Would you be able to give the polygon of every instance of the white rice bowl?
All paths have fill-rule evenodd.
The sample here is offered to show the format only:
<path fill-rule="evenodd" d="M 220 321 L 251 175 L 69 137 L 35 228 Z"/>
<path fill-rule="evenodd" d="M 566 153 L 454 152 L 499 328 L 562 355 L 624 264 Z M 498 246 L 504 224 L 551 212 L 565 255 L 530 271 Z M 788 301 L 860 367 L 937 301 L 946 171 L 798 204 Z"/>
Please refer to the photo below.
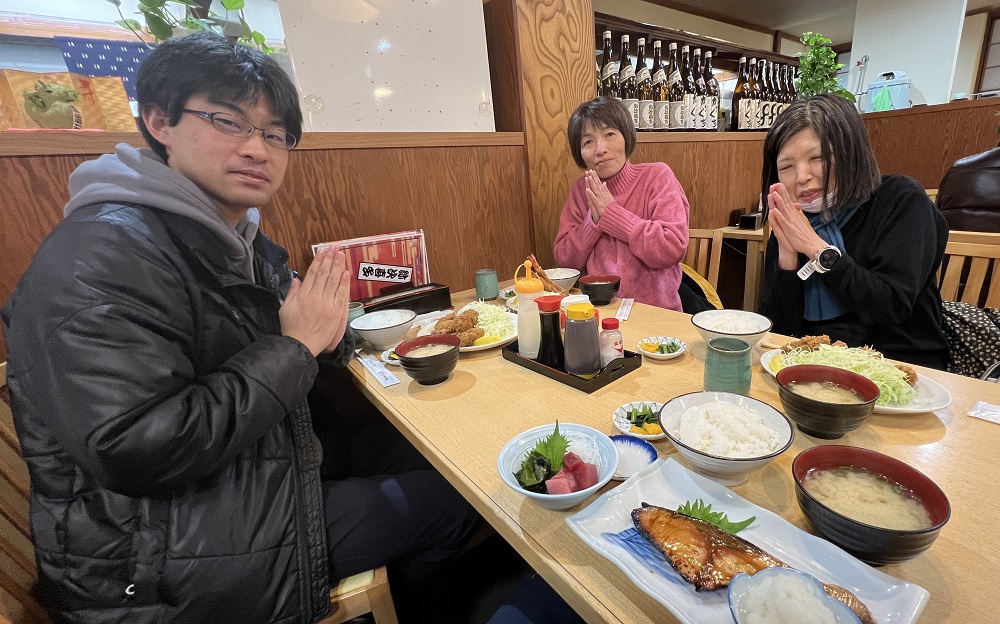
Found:
<path fill-rule="evenodd" d="M 731 337 L 745 340 L 752 348 L 771 329 L 772 323 L 770 319 L 762 315 L 747 311 L 731 309 L 707 310 L 694 315 L 691 320 L 694 325 L 706 342 L 712 338 L 719 337 Z"/>
<path fill-rule="evenodd" d="M 746 396 L 722 392 L 696 392 L 677 397 L 664 404 L 660 414 L 660 422 L 668 438 L 680 454 L 699 472 L 725 485 L 734 485 L 744 482 L 751 473 L 765 466 L 789 447 L 794 439 L 795 426 L 783 414 L 768 404 Z M 701 425 L 690 419 L 691 409 L 702 407 L 720 402 L 751 412 L 744 422 L 727 422 L 727 418 L 717 418 Z M 686 423 L 684 417 L 687 412 L 689 416 Z"/>

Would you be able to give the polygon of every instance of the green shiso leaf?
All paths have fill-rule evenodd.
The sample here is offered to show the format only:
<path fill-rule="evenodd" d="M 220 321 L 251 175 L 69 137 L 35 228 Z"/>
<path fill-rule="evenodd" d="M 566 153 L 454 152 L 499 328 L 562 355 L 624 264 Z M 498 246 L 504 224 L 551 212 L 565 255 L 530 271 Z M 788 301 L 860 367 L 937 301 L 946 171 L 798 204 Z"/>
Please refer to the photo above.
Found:
<path fill-rule="evenodd" d="M 752 516 L 745 520 L 738 522 L 733 522 L 728 519 L 727 514 L 720 512 L 713 512 L 711 503 L 706 505 L 700 498 L 693 503 L 687 501 L 677 509 L 677 512 L 709 523 L 725 531 L 735 535 L 753 523 L 756 517 Z"/>

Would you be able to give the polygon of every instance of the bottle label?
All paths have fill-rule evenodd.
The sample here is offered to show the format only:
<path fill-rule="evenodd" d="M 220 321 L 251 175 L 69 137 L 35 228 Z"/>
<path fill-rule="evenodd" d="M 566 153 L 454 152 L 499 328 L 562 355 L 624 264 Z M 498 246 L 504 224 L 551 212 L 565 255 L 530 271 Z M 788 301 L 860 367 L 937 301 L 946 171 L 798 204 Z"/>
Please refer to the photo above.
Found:
<path fill-rule="evenodd" d="M 755 129 L 756 115 L 756 100 L 748 98 L 746 98 L 741 101 L 739 127 L 740 130 L 750 130 Z"/>
<path fill-rule="evenodd" d="M 605 64 L 602 73 L 602 80 L 607 80 L 611 75 L 617 74 L 617 70 L 613 61 Z"/>
<path fill-rule="evenodd" d="M 706 96 L 700 95 L 696 95 L 694 99 L 693 112 L 691 116 L 691 120 L 692 128 L 698 130 L 703 130 L 707 128 L 707 101 Z"/>
<path fill-rule="evenodd" d="M 719 96 L 708 96 L 706 99 L 706 109 L 707 129 L 712 130 L 718 130 Z"/>
<path fill-rule="evenodd" d="M 622 101 L 629 113 L 633 121 L 633 126 L 638 129 L 640 121 L 639 104 L 639 100 L 630 98 L 628 99 L 623 99 Z"/>
<path fill-rule="evenodd" d="M 639 128 L 648 130 L 655 127 L 654 106 L 654 102 L 651 100 L 639 100 Z"/>
<path fill-rule="evenodd" d="M 769 101 L 763 100 L 758 100 L 755 112 L 756 124 L 755 128 L 762 129 L 769 128 L 769 112 L 771 104 Z"/>
<path fill-rule="evenodd" d="M 679 71 L 680 70 L 676 70 L 670 74 L 668 78 L 668 88 L 672 86 L 681 82 L 681 75 Z"/>
<path fill-rule="evenodd" d="M 630 78 L 634 78 L 635 74 L 634 68 L 630 64 L 626 64 L 619 72 L 619 81 L 623 82 Z"/>
<path fill-rule="evenodd" d="M 679 130 L 685 128 L 685 120 L 686 120 L 684 103 L 682 102 L 669 102 L 669 121 L 668 128 L 671 130 Z"/>
<path fill-rule="evenodd" d="M 642 81 L 651 79 L 649 69 L 644 66 L 636 72 L 636 78 L 638 82 L 642 82 Z"/>
<path fill-rule="evenodd" d="M 666 78 L 665 70 L 659 69 L 653 74 L 652 79 L 653 84 L 656 85 L 662 84 Z"/>
<path fill-rule="evenodd" d="M 683 116 L 679 123 L 680 123 L 680 128 L 689 129 L 696 129 L 696 120 L 697 110 L 696 106 L 697 102 L 697 98 L 695 94 L 685 93 L 683 97 Z"/>
<path fill-rule="evenodd" d="M 655 101 L 653 104 L 654 126 L 655 129 L 667 129 L 669 126 L 669 103 L 665 101 Z"/>

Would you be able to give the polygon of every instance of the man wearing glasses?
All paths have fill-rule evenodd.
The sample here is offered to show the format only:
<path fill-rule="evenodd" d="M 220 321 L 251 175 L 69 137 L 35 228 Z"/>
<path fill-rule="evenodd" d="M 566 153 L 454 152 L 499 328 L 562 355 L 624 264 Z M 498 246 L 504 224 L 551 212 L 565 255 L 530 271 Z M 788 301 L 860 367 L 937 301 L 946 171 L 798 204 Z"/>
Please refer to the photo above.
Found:
<path fill-rule="evenodd" d="M 406 450 L 368 472 L 323 482 L 320 475 L 321 449 L 315 439 L 309 400 L 320 359 L 343 366 L 355 346 L 346 330 L 348 283 L 343 252 L 320 253 L 300 283 L 287 266 L 288 253 L 258 231 L 256 207 L 267 203 L 283 181 L 289 157 L 300 137 L 302 117 L 294 84 L 271 58 L 213 35 L 201 34 L 161 43 L 143 63 L 137 81 L 141 131 L 151 150 L 128 147 L 83 164 L 71 175 L 66 217 L 44 242 L 2 314 L 10 353 L 8 375 L 16 427 L 31 477 L 31 527 L 39 573 L 38 595 L 57 622 L 312 622 L 329 610 L 329 582 L 386 563 L 399 579 L 421 575 L 456 551 L 475 526 L 477 516 L 437 472 L 402 460 Z M 380 477 L 377 469 L 392 463 L 397 471 Z M 403 448 L 391 439 L 379 448 Z"/>

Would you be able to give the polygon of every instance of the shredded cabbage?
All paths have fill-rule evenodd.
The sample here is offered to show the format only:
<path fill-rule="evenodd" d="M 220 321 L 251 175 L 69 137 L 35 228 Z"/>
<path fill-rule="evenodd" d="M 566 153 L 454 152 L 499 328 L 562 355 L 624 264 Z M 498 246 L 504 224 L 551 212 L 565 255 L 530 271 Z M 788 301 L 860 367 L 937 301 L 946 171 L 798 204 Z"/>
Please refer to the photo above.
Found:
<path fill-rule="evenodd" d="M 865 349 L 826 345 L 822 344 L 817 350 L 807 351 L 797 348 L 783 356 L 783 365 L 788 366 L 803 364 L 814 364 L 831 366 L 848 370 L 859 374 L 871 380 L 879 387 L 881 394 L 876 405 L 909 405 L 916 398 L 916 393 L 906 380 L 905 374 L 889 361 L 873 355 Z"/>
<path fill-rule="evenodd" d="M 473 301 L 460 309 L 458 314 L 470 310 L 476 311 L 479 315 L 477 326 L 484 330 L 484 336 L 496 336 L 500 339 L 506 338 L 512 335 L 515 329 L 514 324 L 508 315 L 506 311 L 498 306 L 480 301 Z"/>

